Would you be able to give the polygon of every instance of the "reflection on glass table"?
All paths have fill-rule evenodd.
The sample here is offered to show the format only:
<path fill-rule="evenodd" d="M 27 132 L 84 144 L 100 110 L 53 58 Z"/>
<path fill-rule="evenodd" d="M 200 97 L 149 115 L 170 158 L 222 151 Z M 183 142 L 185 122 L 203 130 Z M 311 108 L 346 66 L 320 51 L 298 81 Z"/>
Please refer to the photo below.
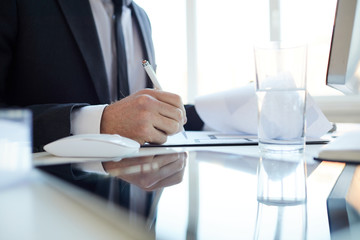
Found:
<path fill-rule="evenodd" d="M 148 156 L 133 158 L 127 158 L 117 162 L 103 162 L 102 164 L 106 172 L 111 176 L 122 179 L 137 186 L 146 191 L 150 191 L 180 183 L 183 176 L 186 163 L 187 153 L 174 153 L 176 154 L 160 155 Z"/>
<path fill-rule="evenodd" d="M 260 154 L 260 160 L 258 166 L 258 173 L 257 198 L 258 204 L 257 208 L 256 227 L 254 239 L 287 239 L 290 235 L 292 239 L 306 239 L 307 227 L 307 203 L 306 180 L 306 170 L 305 157 L 304 153 L 288 152 L 264 152 Z"/>
<path fill-rule="evenodd" d="M 344 168 L 343 172 L 337 181 L 328 197 L 327 202 L 328 217 L 329 217 L 330 232 L 332 233 L 332 239 L 358 239 L 360 235 L 360 165 L 349 164 Z"/>
<path fill-rule="evenodd" d="M 124 159 L 119 161 L 110 161 L 98 162 L 104 168 L 102 172 L 89 171 L 82 164 L 68 164 L 45 166 L 39 168 L 91 193 L 102 198 L 111 206 L 120 207 L 127 210 L 130 223 L 147 230 L 154 239 L 260 239 L 265 233 L 265 239 L 271 239 L 281 236 L 286 238 L 293 237 L 293 232 L 288 229 L 296 229 L 301 239 L 330 239 L 330 233 L 326 204 L 327 193 L 318 190 L 333 187 L 329 185 L 331 181 L 318 181 L 323 175 L 328 176 L 321 163 L 307 157 L 301 159 L 301 163 L 290 162 L 295 159 L 271 159 L 270 165 L 264 166 L 261 161 L 269 160 L 264 157 L 257 157 L 211 151 L 193 151 L 187 152 L 158 155 Z M 273 205 L 258 201 L 258 185 L 261 168 L 269 169 L 269 166 L 279 172 L 283 169 L 298 172 L 302 172 L 307 176 L 313 177 L 312 181 L 308 181 L 308 187 L 312 191 L 300 203 L 287 206 L 283 204 Z M 292 175 L 288 173 L 276 177 L 276 181 Z M 269 228 L 274 235 L 266 235 Z M 319 233 L 316 229 L 323 229 Z M 287 184 L 286 180 L 281 184 Z"/>

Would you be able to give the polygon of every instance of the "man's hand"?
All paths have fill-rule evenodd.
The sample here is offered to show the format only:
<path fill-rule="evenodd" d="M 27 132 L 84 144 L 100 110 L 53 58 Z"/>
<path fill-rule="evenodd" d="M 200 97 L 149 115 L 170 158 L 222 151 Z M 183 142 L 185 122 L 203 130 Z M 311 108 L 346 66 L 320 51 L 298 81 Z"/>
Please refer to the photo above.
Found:
<path fill-rule="evenodd" d="M 185 110 L 181 99 L 178 95 L 162 91 L 150 89 L 145 89 L 114 103 L 106 107 L 102 115 L 100 131 L 101 133 L 116 134 L 133 139 L 142 144 L 146 142 L 163 144 L 162 143 L 166 142 L 168 135 L 172 135 L 180 131 L 187 120 Z"/>

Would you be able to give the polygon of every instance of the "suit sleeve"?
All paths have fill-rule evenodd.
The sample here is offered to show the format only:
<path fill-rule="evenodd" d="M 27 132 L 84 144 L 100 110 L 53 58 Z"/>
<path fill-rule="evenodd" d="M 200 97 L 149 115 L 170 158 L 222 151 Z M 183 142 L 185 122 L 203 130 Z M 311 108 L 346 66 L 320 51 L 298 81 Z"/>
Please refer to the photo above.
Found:
<path fill-rule="evenodd" d="M 15 52 L 15 47 L 17 31 L 17 17 L 15 1 L 3 0 L 0 3 L 0 107 L 5 105 L 4 100 L 6 84 L 6 79 L 9 73 L 11 63 L 14 50 Z"/>
<path fill-rule="evenodd" d="M 192 105 L 188 104 L 190 105 L 185 105 L 186 113 L 188 121 L 187 122 L 184 126 L 185 130 L 192 131 L 199 131 L 203 129 L 204 123 L 197 113 L 194 105 Z"/>
<path fill-rule="evenodd" d="M 50 142 L 60 138 L 65 137 L 70 135 L 71 127 L 71 112 L 76 108 L 80 107 L 87 106 L 87 104 L 80 104 L 70 103 L 68 104 L 51 104 L 33 105 L 28 107 L 32 110 L 33 116 L 33 152 L 37 152 L 44 151 L 43 146 Z"/>
<path fill-rule="evenodd" d="M 44 104 L 25 106 L 32 111 L 33 119 L 33 152 L 43 151 L 43 146 L 48 143 L 57 139 L 70 135 L 70 114 L 73 109 L 79 107 L 85 106 L 88 104 L 70 104 Z M 0 108 L 18 108 L 19 106 L 14 105 L 10 102 L 8 102 L 6 97 L 7 93 L 7 89 L 11 84 L 11 69 L 16 60 L 14 56 L 17 50 L 16 47 L 18 31 L 17 30 L 17 8 L 16 1 L 12 0 L 1 0 L 0 3 Z"/>

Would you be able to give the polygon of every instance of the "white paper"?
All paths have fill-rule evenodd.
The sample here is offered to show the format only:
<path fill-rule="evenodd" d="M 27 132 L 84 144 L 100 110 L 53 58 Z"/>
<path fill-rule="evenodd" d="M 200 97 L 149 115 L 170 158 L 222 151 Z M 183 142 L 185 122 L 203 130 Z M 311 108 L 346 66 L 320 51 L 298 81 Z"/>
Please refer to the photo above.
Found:
<path fill-rule="evenodd" d="M 197 146 L 220 145 L 256 145 L 258 141 L 256 136 L 252 135 L 234 134 L 226 134 L 214 131 L 186 131 L 187 135 L 187 138 L 184 137 L 182 133 L 179 133 L 168 137 L 167 141 L 163 145 L 150 144 L 146 144 L 143 146 L 149 146 L 153 147 L 160 146 Z"/>
<path fill-rule="evenodd" d="M 181 132 L 174 135 L 168 137 L 167 141 L 163 144 L 160 145 L 156 144 L 151 144 L 147 143 L 142 146 L 142 148 L 153 147 L 175 147 L 200 146 L 218 146 L 241 145 L 258 145 L 258 139 L 256 135 L 252 135 L 240 133 L 225 133 L 214 131 L 186 131 L 187 135 L 186 139 Z M 329 141 L 324 138 L 317 138 L 307 137 L 305 142 L 309 144 L 314 143 L 325 143 Z"/>
<path fill-rule="evenodd" d="M 231 133 L 235 132 L 247 134 L 257 135 L 257 99 L 255 91 L 255 85 L 252 83 L 243 87 L 207 95 L 197 97 L 195 100 L 195 108 L 200 117 L 205 123 L 205 125 L 214 130 L 227 133 Z M 306 105 L 306 136 L 316 138 L 320 137 L 327 133 L 332 127 L 332 125 L 325 116 L 310 95 L 308 95 Z"/>
<path fill-rule="evenodd" d="M 325 160 L 345 161 L 352 162 L 360 162 L 360 130 L 356 130 L 345 133 L 321 148 L 319 154 L 319 158 Z"/>

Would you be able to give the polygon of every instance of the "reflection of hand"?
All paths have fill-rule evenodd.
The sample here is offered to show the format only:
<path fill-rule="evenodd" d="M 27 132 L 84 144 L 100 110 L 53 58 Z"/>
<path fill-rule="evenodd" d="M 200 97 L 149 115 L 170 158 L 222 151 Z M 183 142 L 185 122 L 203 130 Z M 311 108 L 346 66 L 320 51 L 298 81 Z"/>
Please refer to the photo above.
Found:
<path fill-rule="evenodd" d="M 102 162 L 103 166 L 106 172 L 113 176 L 120 178 L 128 182 L 136 185 L 144 190 L 151 191 L 160 188 L 176 184 L 182 181 L 187 155 L 186 153 L 176 153 L 174 154 L 170 154 L 130 158 L 125 158 L 118 162 Z"/>
<path fill-rule="evenodd" d="M 101 133 L 116 134 L 133 139 L 142 144 L 146 142 L 157 143 L 164 143 L 166 140 L 168 135 L 172 135 L 180 131 L 186 122 L 186 113 L 180 96 L 175 94 L 157 90 L 150 89 L 146 89 L 140 91 L 110 105 L 105 108 L 101 121 L 101 125 L 100 129 Z"/>

